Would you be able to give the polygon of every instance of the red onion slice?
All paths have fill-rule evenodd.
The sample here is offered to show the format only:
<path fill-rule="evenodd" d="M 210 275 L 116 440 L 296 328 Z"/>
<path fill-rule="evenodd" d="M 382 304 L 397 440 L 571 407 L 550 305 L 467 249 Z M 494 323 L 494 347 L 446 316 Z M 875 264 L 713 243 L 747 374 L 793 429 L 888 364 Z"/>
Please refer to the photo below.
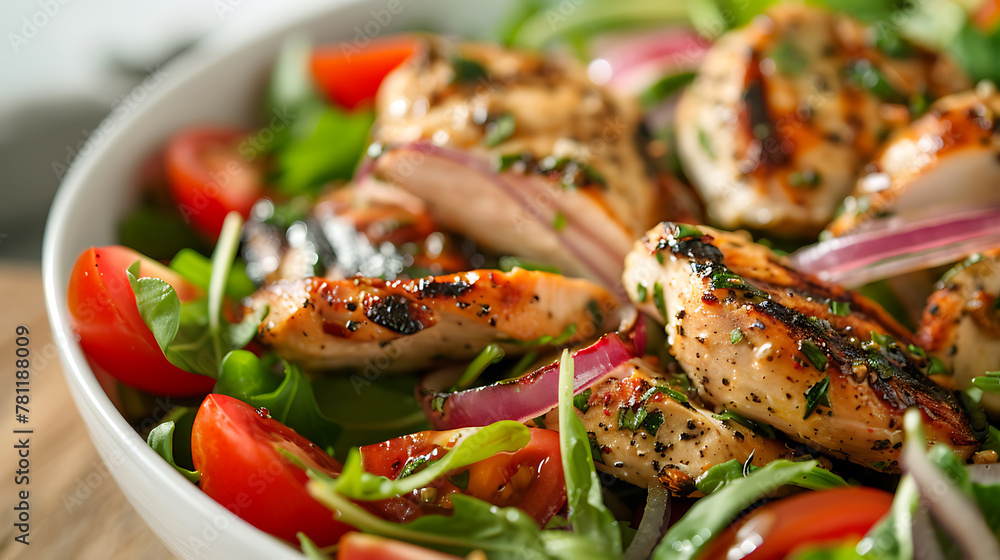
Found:
<path fill-rule="evenodd" d="M 647 502 L 639 526 L 633 539 L 625 553 L 624 560 L 642 560 L 650 557 L 653 550 L 663 537 L 668 527 L 671 513 L 670 500 L 670 494 L 666 487 L 655 481 L 648 490 Z"/>
<path fill-rule="evenodd" d="M 869 282 L 914 271 L 958 261 L 970 254 L 1000 246 L 1000 208 L 967 212 L 911 222 L 900 225 L 895 222 L 884 228 L 832 239 L 801 249 L 790 257 L 793 266 L 801 271 L 813 274 L 824 280 L 850 287 L 860 286 Z"/>
<path fill-rule="evenodd" d="M 671 27 L 636 33 L 633 29 L 626 33 L 608 35 L 595 40 L 592 49 L 595 61 L 591 63 L 592 80 L 603 82 L 603 72 L 595 68 L 594 64 L 606 64 L 610 72 L 606 82 L 609 87 L 626 94 L 636 94 L 647 88 L 657 79 L 673 73 L 695 69 L 699 65 L 710 45 L 693 30 L 687 27 Z"/>
<path fill-rule="evenodd" d="M 483 426 L 502 420 L 526 421 L 544 414 L 558 405 L 558 392 L 559 361 L 516 379 L 478 388 L 452 393 L 437 393 L 422 383 L 420 399 L 423 409 L 435 429 L 441 430 Z M 604 336 L 594 344 L 573 354 L 575 367 L 574 394 L 584 391 L 605 377 L 612 371 L 635 356 L 613 332 Z"/>

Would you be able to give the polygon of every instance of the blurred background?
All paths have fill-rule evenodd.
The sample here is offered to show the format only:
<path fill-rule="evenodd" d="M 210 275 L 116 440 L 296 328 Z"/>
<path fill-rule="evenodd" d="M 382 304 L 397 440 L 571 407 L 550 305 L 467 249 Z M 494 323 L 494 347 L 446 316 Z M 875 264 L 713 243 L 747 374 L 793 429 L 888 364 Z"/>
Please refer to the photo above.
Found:
<path fill-rule="evenodd" d="M 0 259 L 31 263 L 40 261 L 42 231 L 50 203 L 66 169 L 105 116 L 121 103 L 134 103 L 126 94 L 149 73 L 209 34 L 235 33 L 276 13 L 324 2 L 317 0 L 285 0 L 279 3 L 256 0 L 176 0 L 169 2 L 143 0 L 6 0 L 0 3 L 0 29 L 4 41 L 0 48 L 0 194 Z"/>

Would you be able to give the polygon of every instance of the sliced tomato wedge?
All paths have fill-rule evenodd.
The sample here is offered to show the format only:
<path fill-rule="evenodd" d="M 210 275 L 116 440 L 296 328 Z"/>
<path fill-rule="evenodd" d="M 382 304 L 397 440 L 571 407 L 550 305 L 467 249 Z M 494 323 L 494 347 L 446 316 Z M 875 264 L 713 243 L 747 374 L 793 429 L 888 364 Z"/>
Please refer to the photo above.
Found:
<path fill-rule="evenodd" d="M 296 534 L 301 531 L 320 547 L 336 544 L 342 535 L 351 529 L 348 525 L 335 520 L 333 512 L 309 495 L 306 489 L 308 477 L 304 469 L 286 455 L 290 455 L 306 466 L 331 475 L 339 473 L 341 464 L 291 429 L 238 399 L 218 394 L 209 394 L 202 402 L 193 424 L 191 444 L 194 466 L 201 474 L 199 485 L 204 492 L 238 516 L 261 530 L 292 543 L 297 543 Z"/>
<path fill-rule="evenodd" d="M 356 532 L 350 532 L 341 539 L 337 551 L 337 560 L 462 560 L 457 556 L 443 553 L 400 541 Z"/>
<path fill-rule="evenodd" d="M 788 557 L 797 549 L 806 545 L 820 545 L 825 543 L 858 542 L 890 509 L 894 497 L 890 493 L 870 487 L 848 487 L 828 490 L 805 492 L 767 504 L 755 510 L 748 516 L 722 533 L 700 558 L 704 560 L 778 560 Z"/>
<path fill-rule="evenodd" d="M 171 192 L 182 216 L 198 230 L 212 240 L 217 239 L 226 215 L 232 211 L 238 212 L 246 219 L 256 201 L 264 194 L 264 164 L 261 157 L 251 161 L 243 154 L 253 147 L 241 147 L 247 138 L 247 133 L 239 130 L 219 128 L 194 128 L 182 131 L 170 139 L 165 152 L 166 173 Z"/>
<path fill-rule="evenodd" d="M 379 87 L 386 76 L 416 53 L 420 47 L 420 40 L 411 36 L 394 36 L 373 41 L 364 47 L 358 48 L 351 46 L 332 45 L 316 48 L 311 59 L 311 68 L 314 79 L 329 101 L 350 110 L 372 103 Z"/>
<path fill-rule="evenodd" d="M 200 295 L 200 290 L 173 271 L 131 249 L 119 245 L 88 249 L 79 256 L 70 275 L 68 286 L 68 301 L 71 328 L 78 334 L 83 351 L 92 361 L 124 384 L 137 389 L 164 396 L 195 396 L 207 394 L 215 384 L 212 378 L 186 372 L 170 363 L 163 355 L 152 333 L 145 324 L 139 314 L 133 291 L 126 275 L 126 269 L 136 261 L 140 262 L 139 276 L 161 278 L 172 286 L 181 301 L 188 301 Z"/>
<path fill-rule="evenodd" d="M 558 433 L 550 430 L 530 429 L 531 439 L 527 446 L 515 453 L 501 453 L 453 473 L 435 483 L 434 488 L 418 490 L 406 497 L 414 507 L 391 510 L 385 507 L 385 515 L 395 521 L 406 522 L 422 514 L 451 508 L 449 496 L 456 493 L 463 493 L 502 507 L 517 507 L 531 516 L 542 526 L 562 507 L 566 500 L 564 475 L 562 469 Z M 454 446 L 464 430 L 425 431 L 361 448 L 362 464 L 366 471 L 393 479 L 408 471 L 413 473 L 422 464 L 436 460 Z"/>

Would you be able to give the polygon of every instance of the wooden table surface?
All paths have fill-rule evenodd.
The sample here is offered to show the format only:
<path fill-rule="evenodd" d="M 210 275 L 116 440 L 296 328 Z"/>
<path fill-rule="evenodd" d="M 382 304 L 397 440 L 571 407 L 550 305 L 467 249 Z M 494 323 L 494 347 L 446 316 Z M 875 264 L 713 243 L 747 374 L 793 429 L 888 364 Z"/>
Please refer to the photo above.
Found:
<path fill-rule="evenodd" d="M 40 267 L 3 263 L 0 269 L 0 393 L 0 468 L 0 559 L 131 559 L 158 560 L 174 558 L 132 508 L 105 469 L 87 433 L 66 385 L 50 331 L 44 306 Z M 30 530 L 28 547 L 15 541 L 14 516 L 18 490 L 26 488 L 13 484 L 18 462 L 14 430 L 25 427 L 35 430 L 30 436 Z M 28 425 L 15 422 L 15 328 L 24 324 L 30 331 L 30 414 Z"/>

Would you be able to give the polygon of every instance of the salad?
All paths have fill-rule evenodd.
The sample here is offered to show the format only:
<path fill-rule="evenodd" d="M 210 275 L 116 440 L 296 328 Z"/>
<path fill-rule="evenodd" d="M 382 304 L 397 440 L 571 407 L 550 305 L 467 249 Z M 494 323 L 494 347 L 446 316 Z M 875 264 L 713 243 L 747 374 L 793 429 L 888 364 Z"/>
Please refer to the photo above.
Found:
<path fill-rule="evenodd" d="M 117 380 L 125 414 L 138 421 L 164 395 L 177 405 L 143 437 L 179 473 L 234 514 L 314 558 L 902 559 L 1000 557 L 1000 214 L 997 67 L 998 3 L 703 1 L 682 4 L 641 0 L 573 4 L 535 0 L 516 4 L 492 42 L 419 33 L 381 37 L 364 46 L 320 45 L 292 36 L 277 58 L 258 129 L 203 125 L 177 131 L 142 169 L 143 204 L 120 223 L 120 245 L 89 248 L 78 257 L 67 286 L 73 328 L 95 372 Z"/>

